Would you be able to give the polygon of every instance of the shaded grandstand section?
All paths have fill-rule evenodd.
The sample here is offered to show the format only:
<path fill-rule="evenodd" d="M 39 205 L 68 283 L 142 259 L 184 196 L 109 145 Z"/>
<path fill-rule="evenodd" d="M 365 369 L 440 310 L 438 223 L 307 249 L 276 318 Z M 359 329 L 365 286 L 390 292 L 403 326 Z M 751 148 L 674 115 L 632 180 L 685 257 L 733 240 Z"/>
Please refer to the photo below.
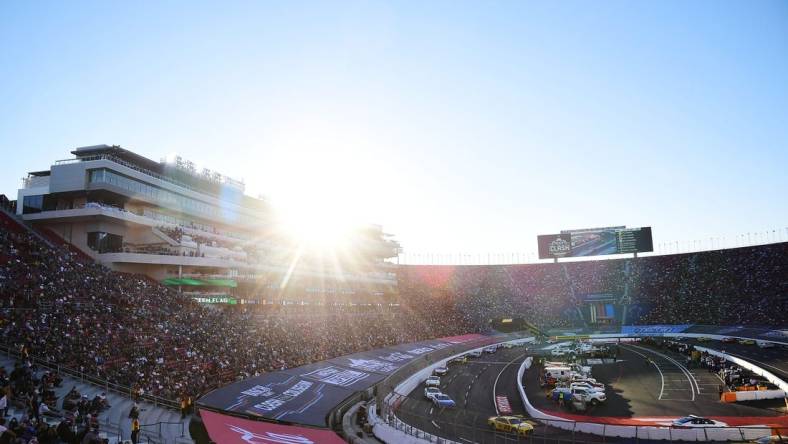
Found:
<path fill-rule="evenodd" d="M 478 323 L 491 319 L 521 317 L 541 330 L 582 328 L 593 331 L 617 331 L 623 324 L 685 324 L 734 325 L 755 328 L 788 326 L 788 282 L 785 278 L 788 273 L 788 242 L 760 246 L 673 255 L 607 260 L 541 264 L 470 266 L 400 266 L 399 286 L 403 299 L 416 303 L 421 300 L 433 299 L 453 302 L 456 310 Z"/>

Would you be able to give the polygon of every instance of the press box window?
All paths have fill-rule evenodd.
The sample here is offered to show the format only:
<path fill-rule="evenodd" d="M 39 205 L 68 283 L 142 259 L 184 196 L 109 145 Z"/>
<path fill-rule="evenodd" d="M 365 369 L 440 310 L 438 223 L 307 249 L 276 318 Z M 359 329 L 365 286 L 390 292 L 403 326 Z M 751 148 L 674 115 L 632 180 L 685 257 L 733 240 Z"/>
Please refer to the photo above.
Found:
<path fill-rule="evenodd" d="M 40 213 L 43 209 L 43 195 L 33 195 L 29 196 L 24 196 L 23 201 L 23 214 L 27 214 Z"/>
<path fill-rule="evenodd" d="M 100 254 L 105 253 L 120 252 L 122 249 L 122 244 L 123 240 L 122 236 L 112 234 L 104 232 L 89 232 L 87 240 L 88 247 Z"/>

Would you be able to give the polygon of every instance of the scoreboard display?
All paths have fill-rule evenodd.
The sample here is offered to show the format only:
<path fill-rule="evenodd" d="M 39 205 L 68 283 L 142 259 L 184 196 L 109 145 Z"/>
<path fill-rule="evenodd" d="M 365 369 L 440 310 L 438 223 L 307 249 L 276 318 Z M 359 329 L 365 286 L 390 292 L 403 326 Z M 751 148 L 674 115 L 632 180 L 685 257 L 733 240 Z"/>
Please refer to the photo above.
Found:
<path fill-rule="evenodd" d="M 653 244 L 651 227 L 629 228 L 622 226 L 573 230 L 565 230 L 558 234 L 538 235 L 539 259 L 546 259 L 568 257 L 579 257 L 646 252 L 653 252 Z"/>

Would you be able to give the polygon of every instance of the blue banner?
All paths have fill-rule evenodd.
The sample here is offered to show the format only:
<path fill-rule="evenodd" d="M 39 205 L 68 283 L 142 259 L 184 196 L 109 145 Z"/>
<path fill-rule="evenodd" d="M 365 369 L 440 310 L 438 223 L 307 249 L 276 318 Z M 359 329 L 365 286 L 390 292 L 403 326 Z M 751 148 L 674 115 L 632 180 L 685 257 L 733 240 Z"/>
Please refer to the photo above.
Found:
<path fill-rule="evenodd" d="M 632 325 L 622 326 L 621 333 L 626 334 L 636 334 L 657 336 L 669 333 L 681 333 L 688 329 L 693 324 L 686 324 L 682 325 L 647 325 L 643 326 L 639 325 Z"/>

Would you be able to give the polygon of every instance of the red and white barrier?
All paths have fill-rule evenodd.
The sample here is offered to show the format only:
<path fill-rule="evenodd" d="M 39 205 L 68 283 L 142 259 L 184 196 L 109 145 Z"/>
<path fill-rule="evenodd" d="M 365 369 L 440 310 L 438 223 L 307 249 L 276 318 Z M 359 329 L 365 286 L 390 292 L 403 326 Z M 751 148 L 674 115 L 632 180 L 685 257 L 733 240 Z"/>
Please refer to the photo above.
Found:
<path fill-rule="evenodd" d="M 497 395 L 496 398 L 496 406 L 499 414 L 508 415 L 512 413 L 512 409 L 510 405 L 509 401 L 507 397 L 503 395 Z"/>

